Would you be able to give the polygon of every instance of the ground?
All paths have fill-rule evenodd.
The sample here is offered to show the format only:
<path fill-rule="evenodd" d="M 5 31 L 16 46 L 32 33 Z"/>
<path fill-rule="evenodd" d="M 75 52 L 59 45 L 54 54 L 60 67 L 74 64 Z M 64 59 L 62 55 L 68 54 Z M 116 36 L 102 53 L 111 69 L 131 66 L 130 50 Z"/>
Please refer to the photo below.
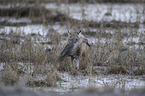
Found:
<path fill-rule="evenodd" d="M 86 0 L 86 2 L 81 0 L 75 1 L 70 0 L 69 2 L 64 1 L 60 2 L 47 0 L 37 2 L 34 0 L 19 0 L 19 2 L 8 0 L 1 1 L 0 7 L 0 83 L 1 87 L 0 94 L 4 94 L 13 96 L 15 94 L 23 96 L 25 92 L 29 95 L 45 95 L 43 96 L 51 95 L 62 96 L 66 95 L 76 96 L 80 94 L 87 95 L 83 90 L 89 90 L 93 94 L 105 96 L 109 95 L 120 96 L 134 95 L 135 96 L 144 94 L 145 82 L 145 19 L 145 2 L 138 0 L 135 3 L 135 0 L 121 0 L 113 2 L 114 0 L 109 1 L 107 0 Z M 71 67 L 71 63 L 70 58 L 66 58 L 62 63 L 58 59 L 60 54 L 65 45 L 67 44 L 68 37 L 67 30 L 71 32 L 77 32 L 82 29 L 82 34 L 86 36 L 92 46 L 86 50 L 87 54 L 82 57 L 80 61 L 80 70 L 77 70 Z M 110 88 L 113 92 L 102 93 L 98 92 L 101 88 Z M 14 87 L 11 90 L 6 90 L 10 86 Z M 30 91 L 26 90 L 34 89 Z"/>

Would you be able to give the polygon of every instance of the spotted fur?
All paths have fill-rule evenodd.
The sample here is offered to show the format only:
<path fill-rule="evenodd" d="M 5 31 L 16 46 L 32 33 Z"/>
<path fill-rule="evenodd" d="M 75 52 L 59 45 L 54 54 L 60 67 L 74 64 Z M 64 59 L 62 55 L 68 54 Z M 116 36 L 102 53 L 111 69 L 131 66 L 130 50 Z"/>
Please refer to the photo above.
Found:
<path fill-rule="evenodd" d="M 63 50 L 60 55 L 60 59 L 61 61 L 66 57 L 70 56 L 73 62 L 74 59 L 78 60 L 77 61 L 77 69 L 79 69 L 79 59 L 82 55 L 84 51 L 85 53 L 86 45 L 90 46 L 87 39 L 84 35 L 81 34 L 81 31 L 79 32 L 71 34 L 73 33 L 69 33 L 69 36 L 68 43 Z"/>

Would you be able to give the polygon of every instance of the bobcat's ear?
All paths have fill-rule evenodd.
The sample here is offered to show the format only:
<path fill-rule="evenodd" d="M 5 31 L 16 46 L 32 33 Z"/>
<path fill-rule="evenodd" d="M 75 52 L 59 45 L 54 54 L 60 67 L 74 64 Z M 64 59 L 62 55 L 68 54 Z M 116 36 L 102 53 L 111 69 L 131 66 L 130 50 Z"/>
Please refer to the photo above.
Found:
<path fill-rule="evenodd" d="M 78 33 L 77 31 L 78 34 L 82 32 L 82 31 L 81 29 Z"/>

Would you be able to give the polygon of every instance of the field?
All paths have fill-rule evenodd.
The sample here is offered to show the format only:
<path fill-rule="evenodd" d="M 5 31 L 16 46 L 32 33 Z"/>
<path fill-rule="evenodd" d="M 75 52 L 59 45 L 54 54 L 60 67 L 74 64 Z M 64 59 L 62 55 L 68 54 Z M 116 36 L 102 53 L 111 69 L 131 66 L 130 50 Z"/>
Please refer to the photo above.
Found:
<path fill-rule="evenodd" d="M 63 96 L 63 93 L 73 96 L 74 95 L 67 92 L 74 92 L 78 94 L 77 92 L 93 92 L 97 93 L 108 92 L 119 92 L 118 94 L 127 96 L 127 94 L 119 94 L 122 92 L 130 92 L 131 95 L 134 91 L 138 93 L 144 92 L 145 86 L 145 0 L 110 0 L 62 0 L 21 0 L 17 1 L 9 0 L 0 0 L 0 89 L 6 89 L 9 88 L 30 90 L 34 92 L 39 95 L 41 94 L 48 95 L 54 95 L 59 96 L 59 92 Z M 63 61 L 59 61 L 59 56 L 61 52 L 67 43 L 68 39 L 67 31 L 73 32 L 77 32 L 82 29 L 82 34 L 87 37 L 88 40 L 92 47 L 86 49 L 87 54 L 81 58 L 80 63 L 80 69 L 78 70 L 74 68 L 69 57 Z M 0 90 L 0 94 L 3 92 Z"/>

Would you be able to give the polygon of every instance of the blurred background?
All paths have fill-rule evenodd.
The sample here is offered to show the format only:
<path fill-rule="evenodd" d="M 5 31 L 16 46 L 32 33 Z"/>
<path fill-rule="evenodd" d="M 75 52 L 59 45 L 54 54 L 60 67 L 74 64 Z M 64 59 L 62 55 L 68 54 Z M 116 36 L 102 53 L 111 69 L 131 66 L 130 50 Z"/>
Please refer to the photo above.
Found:
<path fill-rule="evenodd" d="M 69 95 L 75 95 L 67 92 L 77 92 L 81 90 L 85 90 L 85 92 L 112 92 L 116 91 L 122 94 L 124 94 L 119 92 L 130 92 L 130 94 L 135 94 L 131 92 L 137 91 L 135 95 L 138 96 L 138 91 L 144 94 L 145 84 L 145 0 L 0 0 L 0 95 L 12 96 L 21 92 L 27 93 L 29 96 L 36 95 L 60 95 L 56 92 L 65 92 Z M 82 34 L 87 37 L 92 47 L 86 49 L 87 54 L 80 59 L 80 70 L 78 71 L 74 68 L 72 66 L 70 58 L 66 58 L 62 63 L 58 59 L 60 53 L 67 43 L 68 37 L 67 31 L 73 32 L 77 32 L 82 29 Z M 32 90 L 32 93 L 28 91 L 23 90 Z M 41 93 L 45 91 L 47 93 Z M 50 93 L 54 92 L 54 94 Z"/>

